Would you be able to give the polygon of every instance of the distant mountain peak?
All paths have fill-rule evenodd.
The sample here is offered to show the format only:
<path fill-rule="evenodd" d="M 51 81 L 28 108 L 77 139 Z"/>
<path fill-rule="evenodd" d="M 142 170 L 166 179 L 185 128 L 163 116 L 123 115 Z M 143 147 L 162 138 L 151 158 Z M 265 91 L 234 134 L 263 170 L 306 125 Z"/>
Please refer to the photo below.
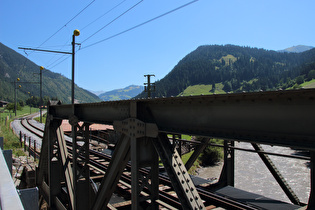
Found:
<path fill-rule="evenodd" d="M 295 53 L 299 53 L 310 50 L 311 49 L 315 47 L 303 45 L 296 45 L 298 46 L 293 46 L 285 49 L 283 50 L 279 50 L 279 52 L 286 52 Z"/>
<path fill-rule="evenodd" d="M 101 90 L 99 91 L 87 90 L 90 92 L 98 96 L 106 92 L 106 91 Z"/>
<path fill-rule="evenodd" d="M 130 99 L 136 96 L 143 91 L 144 87 L 139 85 L 129 85 L 128 87 L 117 89 L 103 93 L 99 95 L 99 98 L 104 101 L 123 100 Z"/>

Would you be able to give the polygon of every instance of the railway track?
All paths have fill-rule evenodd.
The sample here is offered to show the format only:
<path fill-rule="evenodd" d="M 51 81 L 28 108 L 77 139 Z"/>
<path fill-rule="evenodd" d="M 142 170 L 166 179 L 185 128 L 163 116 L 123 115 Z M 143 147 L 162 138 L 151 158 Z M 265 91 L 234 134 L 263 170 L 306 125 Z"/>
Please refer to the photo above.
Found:
<path fill-rule="evenodd" d="M 201 187 L 197 187 L 199 194 L 208 210 L 209 209 L 260 209 L 253 206 L 251 206 L 241 202 L 224 197 L 209 191 Z M 160 174 L 159 177 L 159 199 L 157 202 L 161 208 L 168 209 L 182 209 L 181 204 L 175 193 L 171 183 L 169 179 L 166 175 Z M 90 150 L 89 166 L 90 170 L 91 178 L 94 182 L 100 182 L 106 171 L 111 159 L 111 156 L 94 150 Z M 130 207 L 131 203 L 130 199 L 131 195 L 131 166 L 132 165 L 128 164 L 125 169 L 122 175 L 117 188 L 116 192 L 119 196 L 123 197 L 126 201 L 121 203 L 112 204 L 112 207 L 119 209 L 127 208 Z M 44 130 L 33 123 L 33 121 L 28 118 L 25 118 L 20 121 L 22 126 L 27 130 L 32 133 L 39 138 L 43 138 Z M 34 142 L 30 142 L 29 145 L 32 155 L 40 156 L 39 148 L 40 150 L 41 141 L 34 149 Z M 67 143 L 67 148 L 70 154 L 72 154 L 72 142 L 68 140 Z M 145 168 L 141 169 L 141 173 L 145 176 L 149 174 L 149 170 Z M 142 195 L 146 196 L 149 191 L 145 187 L 142 191 Z M 85 157 L 78 157 L 82 159 Z"/>

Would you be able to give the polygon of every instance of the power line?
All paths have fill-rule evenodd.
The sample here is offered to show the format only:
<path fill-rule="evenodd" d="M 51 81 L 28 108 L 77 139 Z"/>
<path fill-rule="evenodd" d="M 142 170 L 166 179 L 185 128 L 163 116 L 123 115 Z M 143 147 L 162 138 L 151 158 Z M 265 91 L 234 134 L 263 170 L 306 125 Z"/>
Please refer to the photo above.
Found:
<path fill-rule="evenodd" d="M 69 55 L 61 55 L 60 57 L 48 65 L 47 66 L 46 68 L 49 69 L 47 68 L 51 69 L 58 65 L 58 64 L 62 62 L 70 57 Z M 66 59 L 65 59 L 62 58 L 66 57 Z M 59 60 L 64 59 L 62 61 Z M 61 62 L 58 62 L 59 61 Z"/>
<path fill-rule="evenodd" d="M 68 57 L 64 59 L 61 61 L 60 60 L 66 56 L 64 55 L 63 55 L 56 59 L 57 60 L 53 59 L 58 55 L 56 53 L 47 63 L 45 66 L 47 67 L 45 68 L 53 68 L 58 65 L 64 61 L 68 59 Z M 91 22 L 85 26 L 81 29 L 80 28 L 81 32 L 83 30 L 101 18 L 119 6 L 127 0 L 124 0 L 106 12 L 102 15 Z M 65 26 L 72 20 L 75 18 L 73 18 L 65 24 Z M 60 50 L 64 47 L 68 45 L 66 44 L 64 44 Z M 94 1 L 90 3 L 86 8 L 94 2 Z M 79 12 L 82 13 L 83 10 Z M 77 17 L 79 13 L 76 15 Z M 68 41 L 65 43 L 69 43 Z M 60 29 L 61 30 L 64 26 Z M 59 60 L 60 62 L 58 62 Z"/>
<path fill-rule="evenodd" d="M 47 68 L 51 68 L 51 69 L 55 67 L 69 58 L 69 57 L 64 58 L 66 59 L 60 60 L 66 56 L 64 55 L 62 55 L 56 60 L 52 62 L 48 65 L 47 64 Z M 81 31 L 83 30 L 101 18 L 119 6 L 127 0 L 124 0 L 112 8 L 96 19 L 81 29 Z M 81 13 L 89 6 L 95 1 L 96 0 L 94 0 L 82 10 L 74 17 L 69 21 L 54 34 L 48 39 L 45 42 L 47 41 L 69 23 L 77 16 Z M 63 47 L 67 45 L 65 43 L 65 45 Z M 57 61 L 62 60 L 59 62 Z M 49 61 L 50 62 L 52 59 Z M 56 63 L 58 64 L 55 64 Z"/>
<path fill-rule="evenodd" d="M 40 47 L 54 36 L 65 27 L 79 15 L 86 9 L 96 1 L 97 0 L 94 0 L 91 2 L 84 8 L 72 18 L 64 25 L 59 29 L 52 35 L 41 44 L 38 46 Z"/>
<path fill-rule="evenodd" d="M 121 17 L 134 8 L 142 2 L 144 1 L 142 0 L 140 1 L 121 14 L 117 17 L 101 28 L 90 36 L 80 43 L 83 43 L 95 35 L 108 26 Z"/>
<path fill-rule="evenodd" d="M 88 24 L 79 30 L 83 31 L 85 28 L 86 28 L 91 25 L 95 22 L 103 17 L 107 14 L 112 11 L 126 1 L 127 0 L 124 0 L 118 4 L 103 14 Z"/>
<path fill-rule="evenodd" d="M 53 66 L 48 68 L 52 69 L 66 60 L 72 56 L 67 56 L 67 57 L 56 64 Z M 65 56 L 67 55 L 65 55 L 61 57 L 57 60 L 56 61 L 56 62 Z"/>
<path fill-rule="evenodd" d="M 81 50 L 95 45 L 113 38 L 115 37 L 123 34 L 137 28 L 146 24 L 162 17 L 174 12 L 198 1 L 200 0 L 194 0 L 192 1 L 187 3 L 181 6 L 169 11 L 151 19 L 135 26 L 121 32 L 104 39 L 89 45 L 85 47 L 82 47 Z M 59 62 L 55 65 L 52 67 L 50 67 L 51 69 L 55 67 L 69 58 L 68 55 L 66 58 Z M 89 36 L 88 40 L 90 38 Z M 84 40 L 85 41 L 88 39 Z"/>
<path fill-rule="evenodd" d="M 85 46 L 87 47 L 82 47 L 81 50 L 82 50 L 95 45 L 108 40 L 120 35 L 124 34 L 125 33 L 135 29 L 146 24 L 162 17 L 174 12 L 187 6 L 198 1 L 199 0 L 194 0 L 190 2 L 174 9 L 160 15 L 156 17 L 142 23 L 128 29 L 116 34 L 102 40 L 96 42 L 92 44 Z"/>

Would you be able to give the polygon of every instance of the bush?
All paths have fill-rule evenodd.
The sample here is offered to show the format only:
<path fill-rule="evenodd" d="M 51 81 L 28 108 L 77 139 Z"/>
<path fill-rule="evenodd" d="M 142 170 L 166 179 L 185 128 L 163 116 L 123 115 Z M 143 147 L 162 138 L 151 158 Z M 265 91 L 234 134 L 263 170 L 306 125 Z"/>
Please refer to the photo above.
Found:
<path fill-rule="evenodd" d="M 212 166 L 221 161 L 221 160 L 223 156 L 223 149 L 219 147 L 211 146 L 207 146 L 201 154 L 199 158 L 200 161 L 202 166 Z M 222 140 L 212 139 L 211 138 L 210 143 L 221 144 L 224 142 Z M 200 141 L 199 137 L 196 139 Z"/>
<path fill-rule="evenodd" d="M 304 83 L 304 77 L 303 76 L 299 76 L 296 78 L 296 82 L 298 85 Z"/>
<path fill-rule="evenodd" d="M 309 70 L 308 76 L 308 80 L 310 80 L 315 79 L 315 70 L 311 70 L 310 72 Z"/>

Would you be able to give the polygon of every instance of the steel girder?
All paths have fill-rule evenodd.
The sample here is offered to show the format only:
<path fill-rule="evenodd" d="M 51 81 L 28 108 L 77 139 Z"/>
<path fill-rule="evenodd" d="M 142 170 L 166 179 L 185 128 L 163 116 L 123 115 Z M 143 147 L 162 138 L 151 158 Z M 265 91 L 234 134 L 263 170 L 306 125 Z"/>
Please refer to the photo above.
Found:
<path fill-rule="evenodd" d="M 315 130 L 313 127 L 315 123 L 315 89 L 308 89 L 304 90 L 268 92 L 247 93 L 201 96 L 150 99 L 144 100 L 134 100 L 107 102 L 84 104 L 75 104 L 75 115 L 79 121 L 94 123 L 113 124 L 114 121 L 121 121 L 130 117 L 130 103 L 136 103 L 139 111 L 137 115 L 139 119 L 145 123 L 155 123 L 160 131 L 193 135 L 206 136 L 226 139 L 246 141 L 250 142 L 301 148 L 315 150 Z M 55 118 L 68 119 L 72 112 L 71 105 L 58 105 L 50 107 L 50 113 Z"/>
<path fill-rule="evenodd" d="M 166 165 L 174 160 L 167 160 L 166 156 L 177 156 L 174 152 L 168 149 L 165 136 L 162 132 L 178 133 L 220 138 L 231 140 L 238 140 L 250 142 L 301 148 L 315 151 L 315 132 L 313 128 L 315 121 L 315 90 L 309 90 L 303 90 L 272 92 L 246 93 L 219 95 L 153 99 L 120 101 L 85 104 L 75 104 L 74 115 L 78 121 L 89 123 L 115 124 L 115 128 L 129 137 L 121 140 L 126 142 L 124 149 L 132 148 L 131 159 L 135 162 L 140 160 L 136 152 L 139 148 L 135 142 L 144 137 L 154 137 L 158 131 L 159 137 L 151 141 Z M 49 109 L 49 115 L 56 119 L 69 119 L 73 114 L 73 107 L 69 105 L 51 105 Z M 186 184 L 176 182 L 186 173 L 185 167 L 179 175 L 173 174 L 171 166 L 168 173 L 177 176 L 178 180 L 173 180 L 173 184 L 179 183 L 178 194 L 183 192 L 181 188 Z M 311 192 L 309 206 L 315 205 L 312 200 L 314 196 L 314 180 L 312 180 Z M 184 200 L 189 196 L 184 193 L 180 197 L 183 203 L 188 203 Z M 229 176 L 225 180 L 233 185 L 233 177 Z M 131 171 L 136 171 L 142 165 L 136 162 L 136 166 Z M 136 186 L 134 181 L 139 180 L 139 174 L 134 177 L 132 186 Z M 102 206 L 108 202 L 99 197 Z M 107 182 L 113 180 L 113 175 L 106 179 Z M 310 164 L 314 166 L 314 154 Z M 138 187 L 133 193 L 139 194 Z M 118 169 L 122 171 L 123 163 Z M 122 151 L 121 156 L 128 154 Z M 97 193 L 105 192 L 107 190 L 101 190 Z M 233 164 L 228 168 L 233 169 Z M 196 205 L 200 207 L 198 201 Z M 312 178 L 314 173 L 312 169 Z"/>

